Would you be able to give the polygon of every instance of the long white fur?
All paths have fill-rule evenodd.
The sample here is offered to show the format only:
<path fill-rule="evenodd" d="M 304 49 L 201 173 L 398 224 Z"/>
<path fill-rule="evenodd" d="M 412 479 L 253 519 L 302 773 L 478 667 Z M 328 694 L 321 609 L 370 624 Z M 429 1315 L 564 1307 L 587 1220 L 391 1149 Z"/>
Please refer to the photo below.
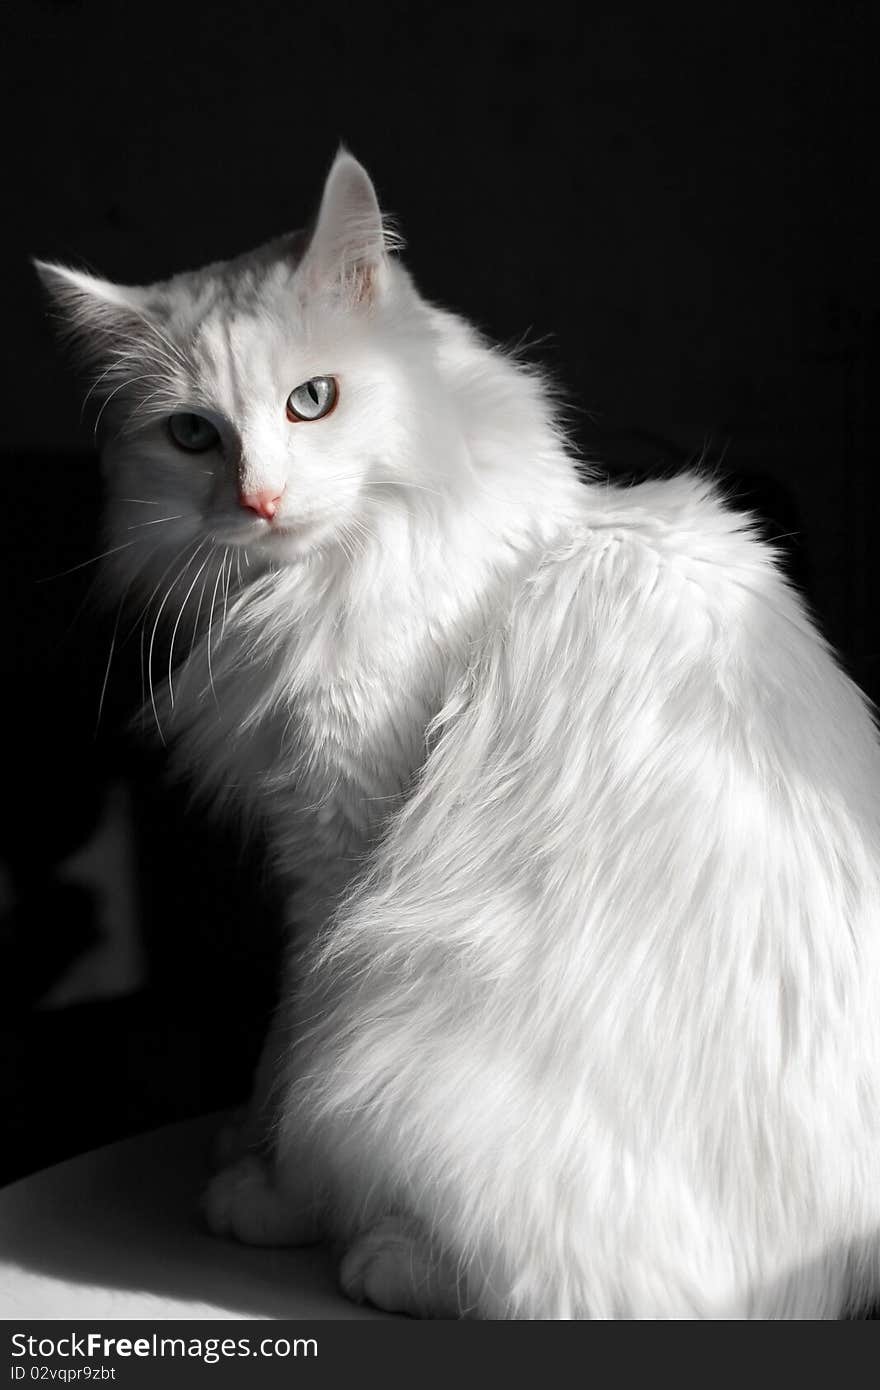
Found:
<path fill-rule="evenodd" d="M 880 751 L 867 703 L 838 666 L 754 529 L 698 474 L 622 489 L 577 473 L 540 379 L 422 297 L 388 249 L 371 184 L 345 152 L 331 172 L 311 246 L 295 256 L 288 241 L 133 294 L 48 265 L 41 272 L 88 335 L 92 315 L 119 394 L 107 413 L 121 425 L 106 450 L 113 579 L 147 597 L 146 626 L 198 608 L 188 657 L 152 687 L 152 710 L 182 767 L 207 797 L 266 820 L 281 873 L 306 880 L 291 915 L 302 924 L 282 1017 L 276 1183 L 294 1190 L 305 1144 L 320 1174 L 328 1224 L 345 1238 L 398 1211 L 458 1270 L 463 1295 L 479 1316 L 539 1317 L 831 1317 L 879 1291 L 880 1186 Z M 283 516 L 310 529 L 276 543 L 236 508 L 235 483 L 286 485 Z M 173 407 L 208 413 L 222 433 L 224 456 L 175 454 L 161 419 Z M 327 421 L 291 426 L 283 415 L 286 393 L 313 374 L 338 376 L 341 405 Z M 170 520 L 144 528 L 151 505 Z"/>

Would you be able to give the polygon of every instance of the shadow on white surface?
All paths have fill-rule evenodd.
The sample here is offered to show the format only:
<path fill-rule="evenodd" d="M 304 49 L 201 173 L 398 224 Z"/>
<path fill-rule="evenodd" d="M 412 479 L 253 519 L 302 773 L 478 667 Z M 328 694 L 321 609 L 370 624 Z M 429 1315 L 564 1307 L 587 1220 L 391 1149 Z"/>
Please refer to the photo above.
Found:
<path fill-rule="evenodd" d="M 221 1118 L 215 1115 L 173 1125 L 87 1153 L 0 1189 L 0 1318 L 70 1318 L 357 1319 L 389 1316 L 348 1302 L 337 1290 L 334 1263 L 325 1247 L 296 1250 L 256 1249 L 212 1238 L 199 1223 L 198 1198 L 207 1174 L 207 1151 Z"/>

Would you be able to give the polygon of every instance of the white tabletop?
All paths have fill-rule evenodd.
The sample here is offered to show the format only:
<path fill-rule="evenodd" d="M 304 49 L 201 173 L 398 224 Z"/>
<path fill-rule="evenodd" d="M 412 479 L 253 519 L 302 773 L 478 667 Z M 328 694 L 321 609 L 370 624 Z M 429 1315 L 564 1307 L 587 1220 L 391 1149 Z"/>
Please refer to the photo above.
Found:
<path fill-rule="evenodd" d="M 332 1261 L 325 1249 L 281 1250 L 249 1248 L 210 1237 L 199 1223 L 198 1196 L 207 1175 L 206 1153 L 221 1117 L 209 1116 L 177 1124 L 92 1151 L 0 1189 L 0 1319 L 176 1319 L 374 1318 L 388 1316 L 352 1304 L 337 1292 Z"/>

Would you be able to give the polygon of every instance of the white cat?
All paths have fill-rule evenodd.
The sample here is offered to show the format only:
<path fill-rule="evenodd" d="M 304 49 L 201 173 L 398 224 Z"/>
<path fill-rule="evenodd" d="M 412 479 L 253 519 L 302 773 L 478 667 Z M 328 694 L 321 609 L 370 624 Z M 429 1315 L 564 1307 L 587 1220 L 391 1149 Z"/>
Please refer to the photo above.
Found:
<path fill-rule="evenodd" d="M 255 1147 L 214 1179 L 205 1203 L 213 1229 L 263 1243 L 333 1235 L 345 1249 L 340 1280 L 351 1296 L 415 1314 L 499 1317 L 834 1317 L 880 1288 L 880 753 L 867 703 L 839 668 L 747 518 L 729 511 L 699 475 L 621 489 L 577 473 L 539 378 L 423 297 L 393 255 L 367 173 L 343 151 L 329 174 L 314 232 L 147 288 L 125 288 L 45 263 L 39 273 L 100 366 L 107 434 L 108 564 L 116 590 L 146 603 L 143 644 L 152 713 L 178 764 L 209 797 L 267 822 L 280 874 L 304 881 L 286 991 L 245 1141 Z"/>

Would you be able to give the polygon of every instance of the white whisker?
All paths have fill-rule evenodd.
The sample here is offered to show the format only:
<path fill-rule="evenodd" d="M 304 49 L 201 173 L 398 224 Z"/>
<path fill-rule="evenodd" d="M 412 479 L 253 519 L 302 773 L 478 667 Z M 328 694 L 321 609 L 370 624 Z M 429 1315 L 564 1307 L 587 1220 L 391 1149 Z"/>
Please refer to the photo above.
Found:
<path fill-rule="evenodd" d="M 212 665 L 212 634 L 214 610 L 218 587 L 223 571 L 222 565 L 216 577 L 212 595 L 208 622 L 207 645 L 207 659 L 209 683 L 216 706 L 219 712 L 219 704 L 214 683 Z"/>
<path fill-rule="evenodd" d="M 119 392 L 125 388 L 133 385 L 140 381 L 151 379 L 151 374 L 149 375 L 143 375 L 133 378 L 125 377 L 104 399 L 95 421 L 93 432 L 93 436 L 96 438 L 101 419 L 109 403 Z"/>
<path fill-rule="evenodd" d="M 94 739 L 98 736 L 113 658 L 116 648 L 117 637 L 123 608 L 133 580 L 129 580 L 125 587 L 117 609 L 103 681 L 100 694 L 96 723 L 94 733 Z"/>
<path fill-rule="evenodd" d="M 206 575 L 203 581 L 193 625 L 193 630 L 187 659 L 191 659 L 198 634 L 198 627 L 201 610 L 206 590 L 207 584 L 209 580 L 209 575 Z M 208 564 L 216 553 L 216 547 L 213 545 L 207 559 Z"/>
<path fill-rule="evenodd" d="M 135 521 L 135 523 L 124 529 L 130 531 L 140 531 L 146 525 L 161 525 L 165 521 L 179 521 L 185 515 L 181 511 L 169 517 L 157 517 L 152 521 Z"/>
<path fill-rule="evenodd" d="M 168 663 L 168 678 L 170 706 L 173 710 L 174 704 L 174 696 L 172 678 L 173 656 L 175 638 L 187 603 L 199 578 L 205 569 L 210 559 L 210 553 L 202 563 L 185 595 L 176 621 L 171 634 Z"/>
<path fill-rule="evenodd" d="M 98 555 L 55 574 L 38 578 L 35 583 L 46 583 L 73 573 L 125 549 L 146 538 L 135 538 L 130 541 L 111 548 Z"/>
<path fill-rule="evenodd" d="M 127 527 L 127 530 L 140 529 L 150 526 L 153 526 L 180 519 L 182 519 L 183 514 L 176 514 L 166 517 L 154 519 L 141 523 L 133 524 Z"/>
<path fill-rule="evenodd" d="M 147 676 L 150 700 L 160 739 L 165 747 L 166 742 L 159 719 L 152 678 L 152 660 L 155 640 L 161 615 L 172 592 L 207 541 L 205 537 L 199 546 L 176 576 L 166 591 L 156 613 L 150 639 L 147 656 Z"/>
<path fill-rule="evenodd" d="M 86 408 L 91 397 L 100 385 L 107 377 L 119 368 L 119 363 L 114 361 L 93 381 L 86 394 L 83 400 L 80 413 L 80 421 L 82 421 L 85 414 Z"/>
<path fill-rule="evenodd" d="M 145 679 L 145 626 L 142 624 L 140 632 L 140 675 L 141 693 L 140 712 L 141 734 L 145 734 L 145 704 L 146 700 Z"/>
<path fill-rule="evenodd" d="M 192 544 L 193 540 L 188 540 L 175 553 L 170 561 L 161 574 L 146 603 L 123 640 L 123 645 L 127 642 L 132 634 L 141 623 L 145 621 L 150 607 L 165 578 L 187 549 L 188 545 Z"/>
<path fill-rule="evenodd" d="M 223 617 L 221 631 L 221 638 L 225 631 L 226 627 L 229 589 L 232 572 L 232 566 L 228 548 L 224 549 L 224 556 L 223 565 L 226 570 L 228 560 L 228 569 L 226 573 L 223 595 Z"/>

